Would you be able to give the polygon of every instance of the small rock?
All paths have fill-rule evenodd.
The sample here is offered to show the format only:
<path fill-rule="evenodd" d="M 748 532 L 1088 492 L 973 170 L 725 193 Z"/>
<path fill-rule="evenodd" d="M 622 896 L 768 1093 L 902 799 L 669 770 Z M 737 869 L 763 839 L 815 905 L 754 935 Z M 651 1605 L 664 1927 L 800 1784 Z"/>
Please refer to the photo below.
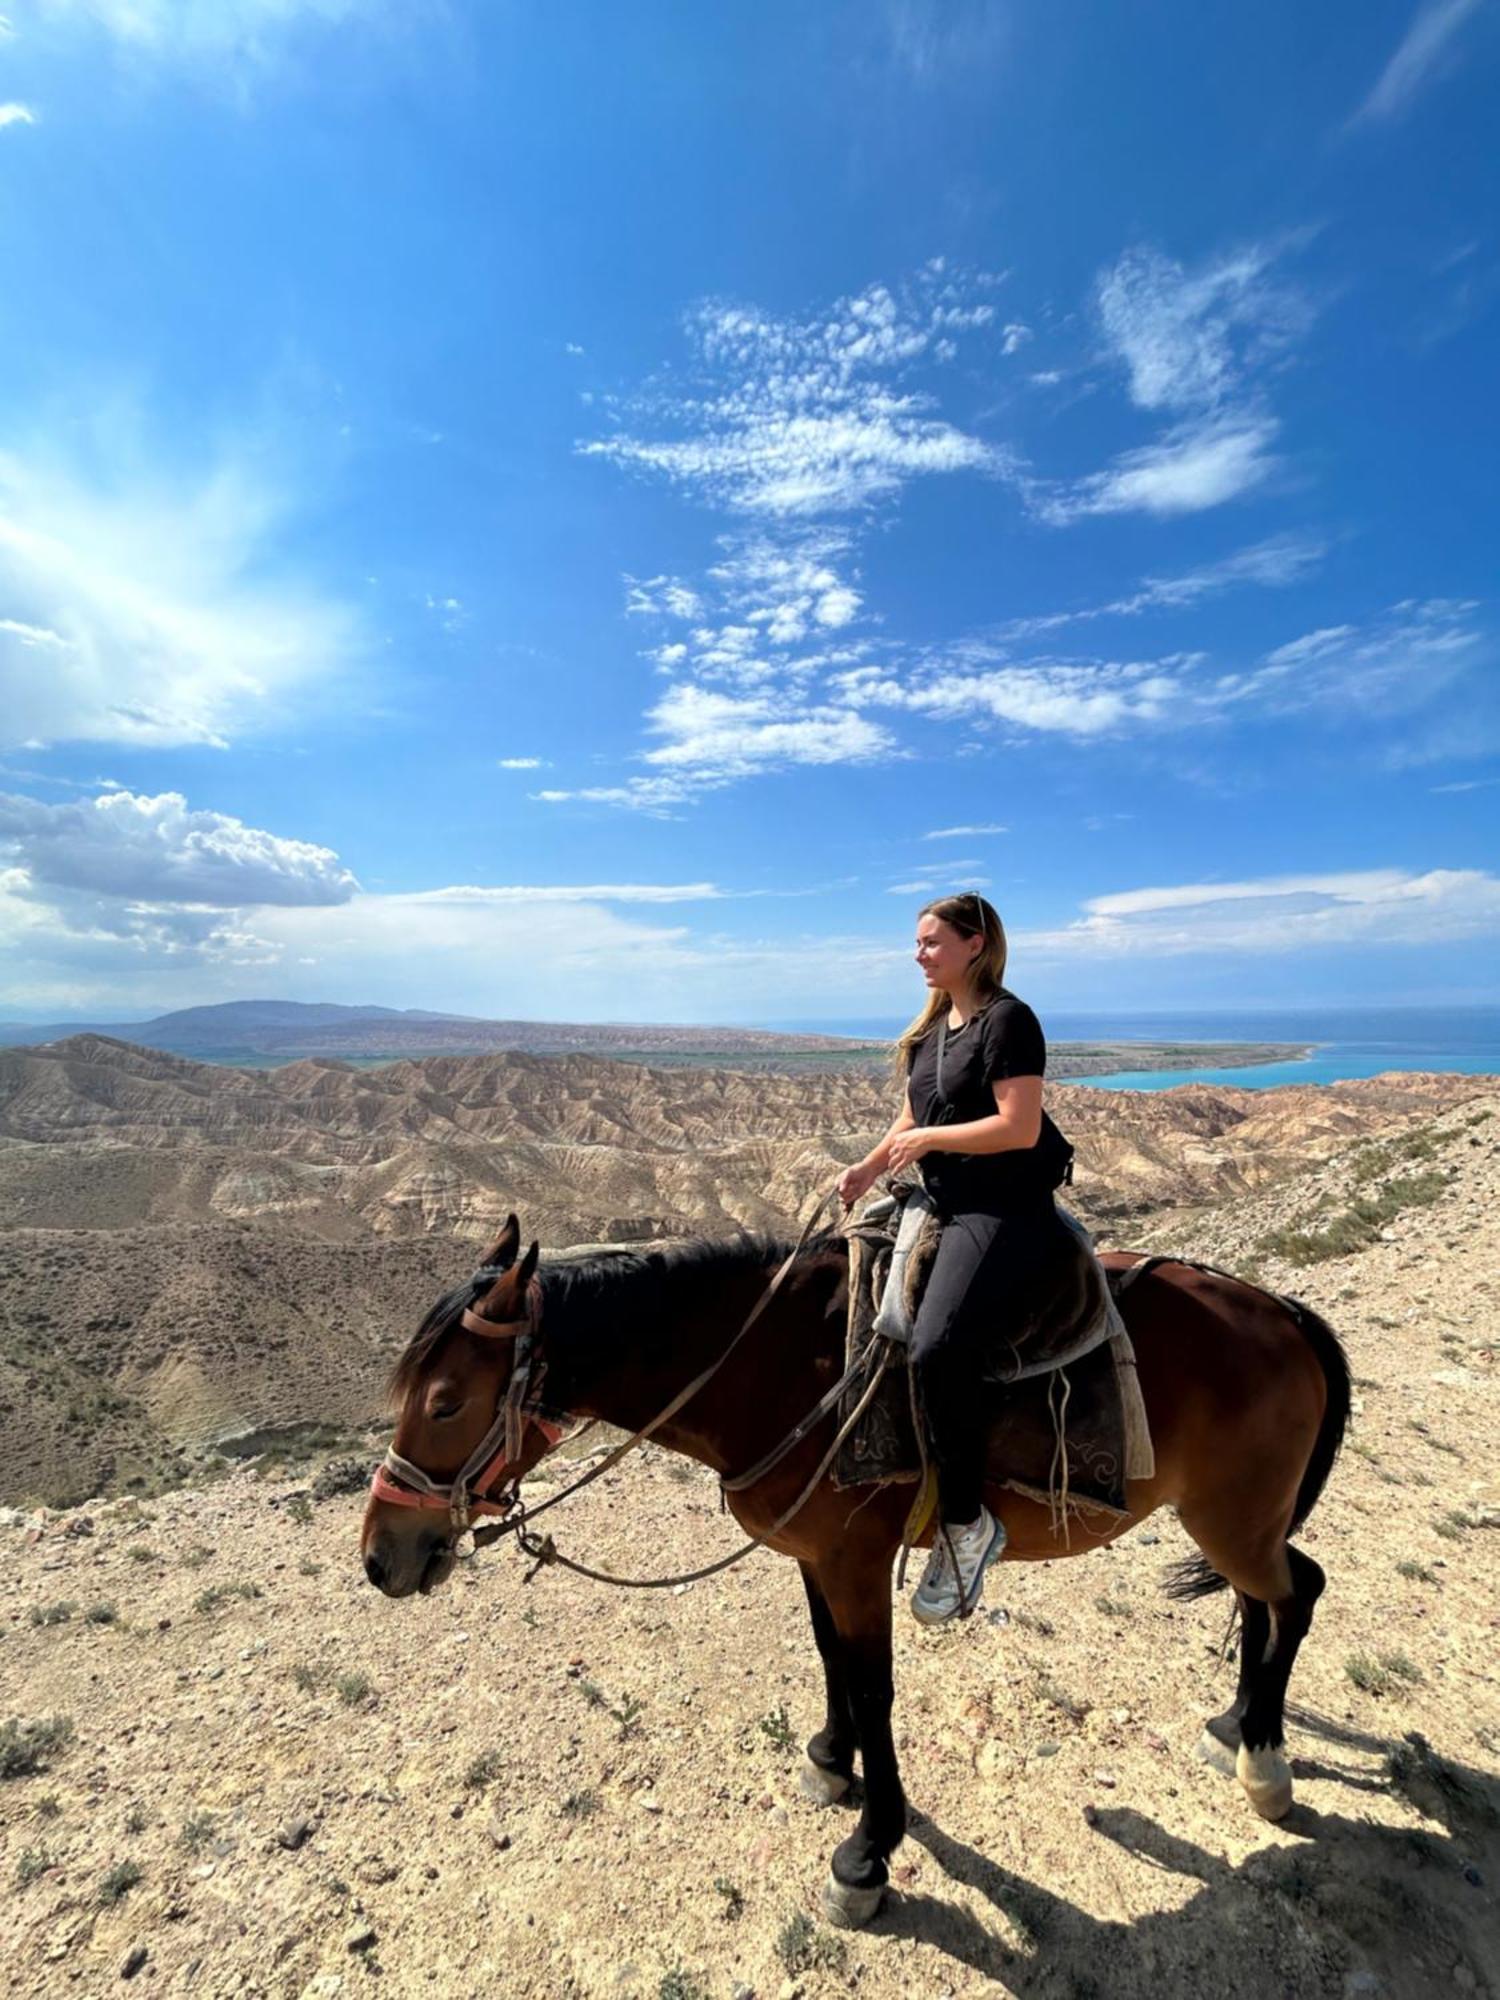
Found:
<path fill-rule="evenodd" d="M 731 2000 L 756 2000 L 755 1988 L 740 1982 L 731 1989 Z"/>
<path fill-rule="evenodd" d="M 314 1822 L 309 1818 L 302 1815 L 288 1819 L 277 1832 L 276 1838 L 281 1847 L 289 1851 L 296 1851 L 304 1844 L 314 1830 Z"/>
<path fill-rule="evenodd" d="M 64 1533 L 76 1537 L 86 1537 L 95 1535 L 95 1523 L 91 1517 L 85 1515 L 72 1518 L 65 1524 Z"/>
<path fill-rule="evenodd" d="M 1157 1546 L 1160 1542 L 1160 1537 L 1156 1532 L 1142 1531 L 1138 1537 L 1139 1543 L 1143 1546 Z"/>
<path fill-rule="evenodd" d="M 1059 1753 L 1060 1745 L 1055 1742 L 1045 1742 L 1037 1746 L 1035 1755 L 1042 1758 L 1050 1758 Z"/>
<path fill-rule="evenodd" d="M 439 1869 L 434 1865 L 429 1863 L 425 1865 L 422 1872 L 425 1878 L 429 1880 L 435 1880 L 439 1879 Z"/>
<path fill-rule="evenodd" d="M 803 1990 L 799 1982 L 789 1977 L 778 1990 L 778 2000 L 800 2000 Z"/>
<path fill-rule="evenodd" d="M 455 1803 L 450 1809 L 450 1817 L 455 1820 L 459 1820 L 463 1817 L 464 1809 L 462 1803 Z"/>
<path fill-rule="evenodd" d="M 1117 1783 L 1116 1777 L 1111 1773 L 1101 1769 L 1093 1773 L 1095 1782 L 1107 1789 L 1114 1789 Z"/>
<path fill-rule="evenodd" d="M 496 1850 L 503 1852 L 509 1850 L 512 1844 L 512 1835 L 497 1820 L 491 1822 L 488 1829 L 489 1837 Z M 431 1869 L 430 1874 L 435 1877 L 437 1873 L 436 1869 Z"/>
<path fill-rule="evenodd" d="M 1010 1624 L 1010 1612 L 1004 1607 L 997 1607 L 986 1613 L 986 1620 L 993 1627 L 1002 1628 Z"/>
<path fill-rule="evenodd" d="M 661 1802 L 653 1797 L 643 1796 L 638 1801 L 641 1810 L 651 1814 L 658 1815 L 662 1813 L 663 1809 Z"/>
<path fill-rule="evenodd" d="M 138 1943 L 129 1950 L 120 1967 L 120 1977 L 125 1980 L 132 1979 L 145 1965 L 149 1956 L 148 1946 Z"/>
<path fill-rule="evenodd" d="M 1462 1991 L 1471 1992 L 1476 1991 L 1477 1983 L 1475 1975 L 1467 1965 L 1461 1962 L 1453 1968 L 1452 1977 L 1454 1985 Z"/>
<path fill-rule="evenodd" d="M 346 1950 L 351 1953 L 363 1953 L 372 1950 L 377 1940 L 377 1934 L 374 1928 L 368 1925 L 354 1927 L 346 1936 L 344 1941 Z"/>
<path fill-rule="evenodd" d="M 1479 1869 L 1474 1864 L 1470 1863 L 1463 1866 L 1463 1878 L 1469 1885 L 1477 1888 L 1483 1886 L 1483 1877 Z"/>
<path fill-rule="evenodd" d="M 1383 1991 L 1383 1983 L 1374 1972 L 1366 1968 L 1362 1968 L 1351 1973 L 1345 1978 L 1344 1991 L 1349 2000 L 1357 2000 L 1357 1996 L 1375 1995 Z"/>

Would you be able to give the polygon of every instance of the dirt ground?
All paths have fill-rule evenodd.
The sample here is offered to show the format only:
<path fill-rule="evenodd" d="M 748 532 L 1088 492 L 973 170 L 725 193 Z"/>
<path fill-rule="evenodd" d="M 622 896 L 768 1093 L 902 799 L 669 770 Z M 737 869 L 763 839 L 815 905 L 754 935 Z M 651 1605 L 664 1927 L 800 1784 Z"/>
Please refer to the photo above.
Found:
<path fill-rule="evenodd" d="M 1158 1591 L 1160 1568 L 1188 1545 L 1165 1513 L 1100 1555 L 993 1573 L 984 1612 L 962 1629 L 926 1634 L 898 1607 L 896 1732 L 914 1816 L 884 1913 L 863 1933 L 829 1931 L 818 1901 L 830 1851 L 852 1822 L 798 1795 L 800 1744 L 821 1719 L 821 1681 L 795 1566 L 767 1554 L 678 1594 L 626 1595 L 550 1572 L 528 1584 L 514 1552 L 484 1552 L 433 1597 L 393 1605 L 367 1586 L 357 1565 L 358 1494 L 313 1503 L 302 1486 L 244 1470 L 211 1489 L 54 1515 L 0 1513 L 0 1717 L 69 1719 L 73 1735 L 0 1784 L 0 1950 L 17 1994 L 271 1995 L 782 1996 L 1247 1996 L 1500 1994 L 1500 1638 L 1496 1370 L 1500 1147 L 1454 1115 L 1438 1132 L 1438 1164 L 1456 1167 L 1447 1192 L 1352 1255 L 1267 1275 L 1322 1310 L 1346 1338 L 1358 1387 L 1352 1439 L 1302 1540 L 1330 1576 L 1293 1683 L 1290 1740 L 1298 1803 L 1274 1828 L 1194 1752 L 1203 1718 L 1228 1702 L 1224 1600 L 1173 1606 Z M 648 1451 L 572 1504 L 557 1538 L 570 1554 L 633 1570 L 689 1567 L 733 1546 L 706 1474 Z M 1275 1191 L 1192 1223 L 1205 1256 L 1278 1220 Z"/>

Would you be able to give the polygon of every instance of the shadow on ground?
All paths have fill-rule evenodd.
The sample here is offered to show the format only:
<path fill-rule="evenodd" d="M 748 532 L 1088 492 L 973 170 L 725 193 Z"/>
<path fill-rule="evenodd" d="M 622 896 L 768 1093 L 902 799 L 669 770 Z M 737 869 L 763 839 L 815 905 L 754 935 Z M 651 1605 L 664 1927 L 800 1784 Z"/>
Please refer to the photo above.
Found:
<path fill-rule="evenodd" d="M 1296 1775 L 1339 1785 L 1352 1794 L 1349 1813 L 1320 1812 L 1298 1803 L 1268 1844 L 1234 1866 L 1129 1808 L 1090 1808 L 1077 1830 L 1080 1842 L 1107 1841 L 1140 1864 L 1199 1884 L 1179 1906 L 1126 1921 L 1100 1920 L 919 1818 L 909 1833 L 953 1882 L 966 1885 L 994 1907 L 996 1927 L 940 1896 L 896 1893 L 874 1927 L 878 1933 L 918 1939 L 953 1958 L 955 1982 L 963 1987 L 966 1971 L 999 1981 L 1023 2000 L 1090 2000 L 1118 1994 L 1229 1995 L 1250 2000 L 1370 1995 L 1405 2000 L 1500 1992 L 1500 1930 L 1494 1893 L 1500 1881 L 1500 1778 L 1441 1757 L 1417 1734 L 1397 1743 L 1360 1733 L 1306 1709 L 1294 1716 L 1300 1734 L 1318 1738 L 1323 1754 L 1293 1762 Z M 1433 1825 L 1397 1828 L 1361 1814 L 1362 1801 L 1395 1791 Z"/>

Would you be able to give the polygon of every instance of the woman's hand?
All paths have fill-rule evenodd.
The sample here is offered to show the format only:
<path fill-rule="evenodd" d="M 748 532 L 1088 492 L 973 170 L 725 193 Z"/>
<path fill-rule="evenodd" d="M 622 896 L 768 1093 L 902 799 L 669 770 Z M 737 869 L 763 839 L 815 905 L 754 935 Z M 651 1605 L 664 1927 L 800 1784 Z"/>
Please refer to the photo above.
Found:
<path fill-rule="evenodd" d="M 935 1148 L 935 1134 L 930 1128 L 913 1127 L 898 1134 L 890 1143 L 888 1162 L 889 1170 L 894 1173 L 914 1164 Z"/>
<path fill-rule="evenodd" d="M 868 1194 L 880 1176 L 880 1168 L 871 1166 L 868 1160 L 859 1160 L 851 1167 L 845 1167 L 835 1184 L 839 1192 L 839 1199 L 846 1208 L 852 1208 L 862 1195 Z"/>

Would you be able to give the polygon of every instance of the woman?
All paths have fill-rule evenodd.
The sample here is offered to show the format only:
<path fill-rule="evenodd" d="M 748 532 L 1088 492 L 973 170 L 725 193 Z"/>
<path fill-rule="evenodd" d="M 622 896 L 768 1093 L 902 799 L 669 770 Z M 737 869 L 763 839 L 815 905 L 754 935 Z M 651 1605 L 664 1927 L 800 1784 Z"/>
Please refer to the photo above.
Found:
<path fill-rule="evenodd" d="M 877 1146 L 839 1179 L 838 1190 L 847 1207 L 860 1198 L 880 1174 L 916 1163 L 943 1224 L 936 1257 L 917 1315 L 911 1350 L 938 1474 L 940 1530 L 911 1606 L 918 1621 L 931 1624 L 972 1612 L 982 1596 L 985 1569 L 1005 1547 L 1005 1530 L 982 1503 L 988 1406 L 981 1387 L 986 1357 L 1023 1323 L 1048 1275 L 1068 1256 L 1070 1239 L 1052 1200 L 1073 1152 L 1041 1107 L 1046 1043 L 1032 1010 L 1003 987 L 1007 945 L 999 916 L 986 900 L 973 892 L 934 900 L 918 914 L 915 955 L 930 990 L 926 1006 L 897 1042 L 897 1062 L 907 1081 L 903 1111 Z"/>

